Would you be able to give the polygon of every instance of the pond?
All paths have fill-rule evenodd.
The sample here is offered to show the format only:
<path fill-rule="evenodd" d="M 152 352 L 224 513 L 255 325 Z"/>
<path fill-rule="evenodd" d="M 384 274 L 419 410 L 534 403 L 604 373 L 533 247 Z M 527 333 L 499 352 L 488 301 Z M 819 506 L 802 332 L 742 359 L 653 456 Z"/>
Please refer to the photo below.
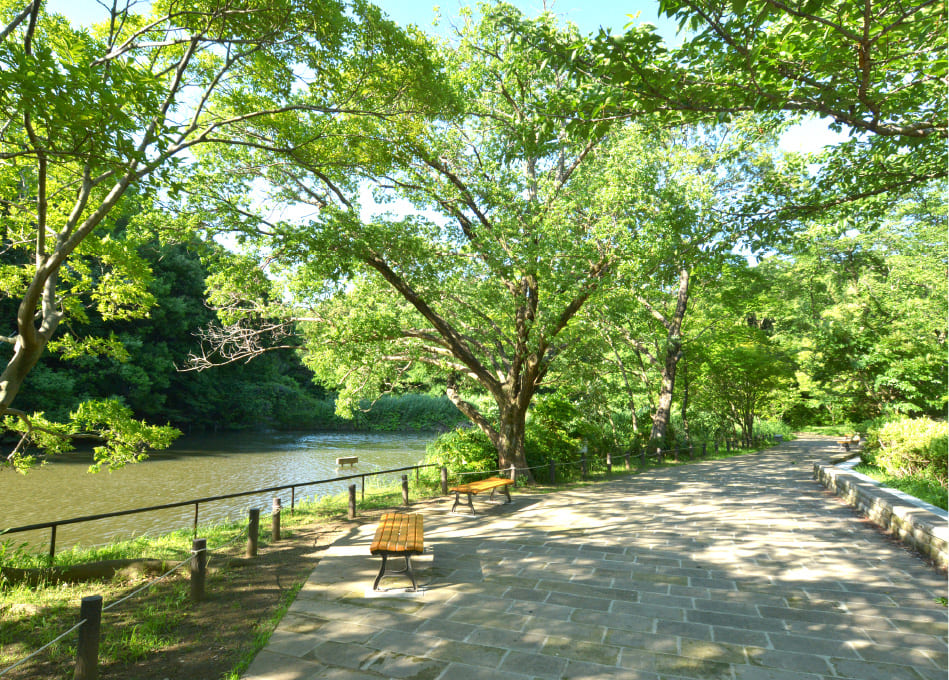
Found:
<path fill-rule="evenodd" d="M 423 460 L 426 446 L 435 434 L 409 434 L 244 432 L 185 437 L 167 451 L 153 453 L 148 460 L 111 472 L 87 473 L 92 454 L 72 453 L 23 475 L 0 469 L 0 529 L 258 489 L 414 465 Z M 57 529 L 57 552 L 77 543 L 90 546 L 145 533 L 154 534 L 192 526 L 195 506 L 184 507 L 62 526 Z M 263 513 L 269 512 L 274 493 L 201 503 L 198 522 L 202 524 L 246 517 L 249 507 L 260 507 Z M 351 480 L 296 489 L 297 500 L 345 492 Z M 40 552 L 48 549 L 49 529 L 8 535 L 15 545 L 27 541 Z M 358 456 L 357 465 L 336 468 L 336 457 Z M 277 493 L 286 508 L 290 505 L 290 489 Z"/>

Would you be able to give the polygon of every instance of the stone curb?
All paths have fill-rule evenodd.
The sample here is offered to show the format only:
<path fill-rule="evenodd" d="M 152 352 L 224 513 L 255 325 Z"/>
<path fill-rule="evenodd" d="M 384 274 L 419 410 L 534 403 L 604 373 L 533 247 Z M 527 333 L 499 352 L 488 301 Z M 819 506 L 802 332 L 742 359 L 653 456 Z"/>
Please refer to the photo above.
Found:
<path fill-rule="evenodd" d="M 814 478 L 833 491 L 851 506 L 859 510 L 875 523 L 931 559 L 942 569 L 949 567 L 949 513 L 937 507 L 914 498 L 898 490 L 882 487 L 880 483 L 851 469 L 861 461 L 858 456 L 837 465 L 826 465 L 818 463 L 814 464 Z"/>

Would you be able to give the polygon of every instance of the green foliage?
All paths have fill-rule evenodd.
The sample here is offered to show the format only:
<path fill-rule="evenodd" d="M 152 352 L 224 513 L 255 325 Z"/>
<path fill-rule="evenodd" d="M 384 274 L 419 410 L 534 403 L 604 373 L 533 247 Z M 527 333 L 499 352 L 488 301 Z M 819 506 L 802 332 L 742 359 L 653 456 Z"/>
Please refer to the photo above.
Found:
<path fill-rule="evenodd" d="M 924 418 L 913 419 L 902 418 L 870 429 L 861 456 L 864 463 L 877 466 L 891 476 L 898 477 L 921 475 L 937 479 L 943 487 L 947 487 L 947 470 L 949 466 L 949 425 L 944 421 L 935 421 Z"/>
<path fill-rule="evenodd" d="M 451 429 L 466 419 L 446 396 L 437 397 L 425 394 L 408 393 L 398 395 L 384 395 L 372 403 L 364 402 L 359 411 L 355 412 L 352 422 L 353 429 L 369 431 L 402 432 L 413 431 L 426 432 Z"/>
<path fill-rule="evenodd" d="M 944 187 L 930 186 L 891 207 L 878 224 L 867 224 L 848 210 L 811 223 L 799 236 L 791 256 L 769 258 L 760 268 L 771 286 L 766 314 L 776 322 L 776 341 L 796 356 L 800 369 L 797 377 L 804 398 L 793 413 L 798 424 L 809 421 L 832 423 L 867 420 L 893 414 L 938 416 L 945 413 L 948 393 L 945 366 L 947 329 L 945 313 L 947 294 L 946 269 L 949 264 L 945 234 L 946 205 Z"/>
<path fill-rule="evenodd" d="M 498 469 L 498 454 L 493 444 L 483 432 L 474 428 L 459 428 L 441 435 L 427 446 L 425 462 L 447 467 L 451 473 L 468 472 L 484 472 L 489 473 Z M 466 477 L 465 481 L 470 481 L 476 477 Z"/>
<path fill-rule="evenodd" d="M 104 440 L 104 445 L 94 447 L 94 462 L 89 471 L 98 472 L 104 464 L 110 470 L 120 468 L 128 463 L 144 460 L 147 450 L 160 450 L 166 448 L 180 435 L 179 431 L 169 426 L 147 425 L 132 418 L 131 410 L 117 399 L 109 399 L 83 402 L 71 416 L 71 421 L 85 433 L 92 432 L 99 439 Z"/>

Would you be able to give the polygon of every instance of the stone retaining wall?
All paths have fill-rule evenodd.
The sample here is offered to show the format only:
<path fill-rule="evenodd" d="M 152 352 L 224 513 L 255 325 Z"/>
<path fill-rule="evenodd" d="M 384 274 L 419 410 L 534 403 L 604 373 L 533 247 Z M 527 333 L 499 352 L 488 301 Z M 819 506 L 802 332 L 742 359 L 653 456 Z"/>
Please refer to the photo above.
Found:
<path fill-rule="evenodd" d="M 939 566 L 945 569 L 949 564 L 949 515 L 946 511 L 912 497 L 898 490 L 882 487 L 880 483 L 850 469 L 859 462 L 859 457 L 837 465 L 814 464 L 814 478 L 864 514 L 872 521 L 931 559 Z"/>

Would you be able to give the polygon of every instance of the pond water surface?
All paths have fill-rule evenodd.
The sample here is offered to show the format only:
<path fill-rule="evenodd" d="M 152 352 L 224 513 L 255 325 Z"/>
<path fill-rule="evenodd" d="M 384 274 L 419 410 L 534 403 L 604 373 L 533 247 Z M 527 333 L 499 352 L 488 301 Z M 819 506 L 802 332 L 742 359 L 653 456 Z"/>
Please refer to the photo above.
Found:
<path fill-rule="evenodd" d="M 111 472 L 87 473 L 92 454 L 73 453 L 23 475 L 0 468 L 0 529 L 200 498 L 414 465 L 423 459 L 427 443 L 434 438 L 434 434 L 300 433 L 233 433 L 182 438 L 168 451 L 153 453 L 148 460 Z M 57 529 L 57 552 L 75 543 L 89 546 L 144 533 L 153 534 L 192 526 L 195 506 L 178 508 L 62 526 Z M 268 513 L 274 495 L 279 495 L 285 508 L 290 506 L 290 490 L 218 501 L 200 505 L 199 524 L 246 517 L 249 507 L 258 507 Z M 351 480 L 296 489 L 297 500 L 345 492 Z M 40 551 L 48 549 L 49 529 L 1 536 L 18 544 L 26 541 Z M 336 457 L 359 456 L 355 467 L 336 468 Z"/>

